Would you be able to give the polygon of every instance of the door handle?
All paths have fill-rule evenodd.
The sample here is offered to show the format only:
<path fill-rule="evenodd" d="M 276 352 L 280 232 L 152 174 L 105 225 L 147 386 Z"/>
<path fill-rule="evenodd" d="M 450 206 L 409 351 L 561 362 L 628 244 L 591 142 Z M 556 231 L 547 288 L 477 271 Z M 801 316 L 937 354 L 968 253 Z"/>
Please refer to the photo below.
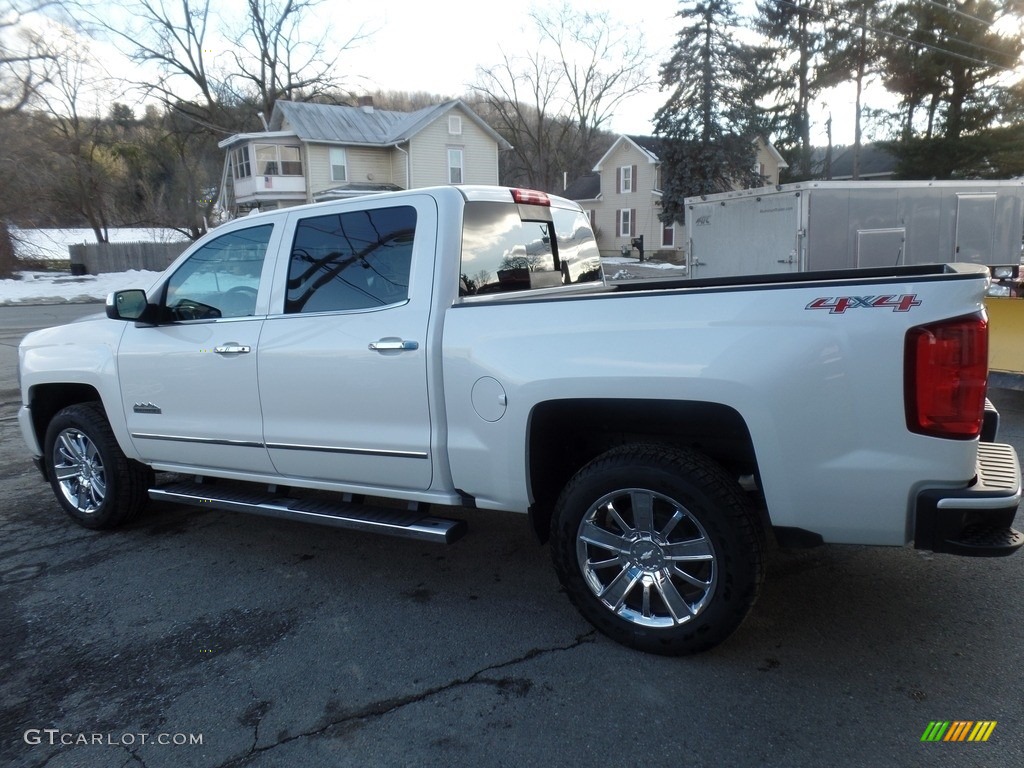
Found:
<path fill-rule="evenodd" d="M 417 350 L 419 345 L 417 341 L 395 340 L 381 340 L 369 343 L 368 348 L 374 351 L 388 351 L 392 350 L 401 351 L 410 351 Z"/>
<path fill-rule="evenodd" d="M 219 354 L 231 355 L 249 353 L 251 350 L 250 346 L 246 345 L 242 345 L 232 342 L 231 342 L 224 345 L 215 347 L 214 351 Z"/>

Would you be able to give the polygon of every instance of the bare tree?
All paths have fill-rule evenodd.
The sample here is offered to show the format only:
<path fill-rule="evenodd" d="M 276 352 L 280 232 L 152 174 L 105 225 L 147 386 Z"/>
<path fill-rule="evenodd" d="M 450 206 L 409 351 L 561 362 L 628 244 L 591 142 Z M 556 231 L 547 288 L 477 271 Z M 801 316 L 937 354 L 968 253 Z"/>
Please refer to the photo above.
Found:
<path fill-rule="evenodd" d="M 0 10 L 0 124 L 5 132 L 12 130 L 12 123 L 22 109 L 31 103 L 40 89 L 50 78 L 52 62 L 39 33 L 31 29 L 27 22 L 49 5 L 48 0 L 9 0 Z M 7 219 L 25 203 L 25 198 L 17 192 L 16 185 L 6 183 L 0 186 L 0 277 L 9 277 L 17 266 L 14 245 Z M 14 152 L 14 143 L 8 139 L 0 143 L 0 167 L 10 165 L 15 168 L 20 166 L 20 159 Z"/>
<path fill-rule="evenodd" d="M 579 127 L 582 153 L 591 152 L 598 133 L 607 128 L 612 118 L 630 97 L 653 87 L 657 83 L 650 73 L 653 59 L 646 46 L 643 36 L 634 26 L 618 24 L 605 12 L 578 11 L 564 1 L 562 6 L 553 10 L 533 9 L 531 16 L 542 38 L 548 40 L 557 52 L 556 60 L 563 73 L 568 115 Z"/>
<path fill-rule="evenodd" d="M 478 69 L 477 81 L 472 87 L 501 132 L 513 146 L 513 163 L 505 167 L 504 182 L 523 182 L 542 189 L 561 189 L 563 174 L 575 176 L 588 170 L 595 161 L 602 132 L 628 98 L 655 85 L 650 73 L 652 58 L 645 50 L 643 36 L 632 27 L 621 27 L 606 13 L 583 12 L 565 3 L 554 10 L 534 9 L 530 16 L 539 37 L 538 49 L 517 58 L 503 53 L 500 64 Z"/>
<path fill-rule="evenodd" d="M 110 17 L 110 5 L 102 0 L 63 0 L 87 16 L 89 32 L 120 41 L 143 72 L 156 73 L 133 83 L 138 89 L 215 134 L 224 135 L 251 127 L 258 109 L 268 117 L 276 99 L 310 99 L 338 86 L 335 66 L 341 53 L 367 37 L 361 26 L 350 37 L 339 44 L 330 28 L 319 24 L 320 34 L 308 39 L 311 15 L 321 6 L 321 0 L 246 0 L 244 19 L 236 20 L 209 0 L 133 0 L 120 6 L 117 18 Z M 237 104 L 250 105 L 243 113 L 230 108 Z"/>
<path fill-rule="evenodd" d="M 321 0 L 247 0 L 248 14 L 245 27 L 235 37 L 232 55 L 236 70 L 232 80 L 242 83 L 235 91 L 238 97 L 254 98 L 263 114 L 269 118 L 277 99 L 311 100 L 338 88 L 340 84 L 334 73 L 339 55 L 367 37 L 361 26 L 346 40 L 338 44 L 329 25 L 318 25 L 321 33 L 308 39 L 308 28 L 300 32 L 300 27 L 322 5 Z"/>
<path fill-rule="evenodd" d="M 90 34 L 111 39 L 140 66 L 140 72 L 154 75 L 131 83 L 139 90 L 215 132 L 230 133 L 232 127 L 224 126 L 220 103 L 224 88 L 213 62 L 217 52 L 213 32 L 220 27 L 220 21 L 212 15 L 210 0 L 135 0 L 117 7 L 117 15 L 112 17 L 112 6 L 101 0 L 64 0 L 68 10 L 79 19 Z"/>
<path fill-rule="evenodd" d="M 88 45 L 66 32 L 49 44 L 48 50 L 54 64 L 51 82 L 38 93 L 39 108 L 34 115 L 40 135 L 49 135 L 49 160 L 39 178 L 41 192 L 62 209 L 76 212 L 91 228 L 98 242 L 108 242 L 108 228 L 113 224 L 115 189 L 123 166 L 112 152 L 104 134 L 105 124 L 96 111 L 104 93 L 110 91 L 107 79 L 92 59 Z"/>
<path fill-rule="evenodd" d="M 485 108 L 479 111 L 513 145 L 511 162 L 507 160 L 501 176 L 506 183 L 521 182 L 533 188 L 555 189 L 566 161 L 561 154 L 573 124 L 566 119 L 559 120 L 556 114 L 562 103 L 560 94 L 561 71 L 552 61 L 536 56 L 513 57 L 503 54 L 502 63 L 488 68 L 479 68 L 477 84 L 473 87 Z"/>
<path fill-rule="evenodd" d="M 49 80 L 52 61 L 41 35 L 27 26 L 25 21 L 51 4 L 45 0 L 36 0 L 32 2 L 20 2 L 11 0 L 6 8 L 0 9 L 0 116 L 17 111 L 27 105 L 42 85 Z"/>

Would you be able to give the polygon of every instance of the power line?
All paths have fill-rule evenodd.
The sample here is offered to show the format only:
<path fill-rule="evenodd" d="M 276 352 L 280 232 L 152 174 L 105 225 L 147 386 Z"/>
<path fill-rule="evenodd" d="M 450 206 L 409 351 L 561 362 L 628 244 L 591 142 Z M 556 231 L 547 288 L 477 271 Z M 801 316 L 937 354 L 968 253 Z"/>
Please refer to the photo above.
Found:
<path fill-rule="evenodd" d="M 984 26 L 989 26 L 990 21 L 985 20 L 967 13 L 957 8 L 932 0 L 921 0 L 923 3 L 976 22 Z"/>
<path fill-rule="evenodd" d="M 995 68 L 1010 72 L 1015 68 L 953 51 L 922 41 L 912 39 L 888 30 L 878 28 L 867 24 L 840 18 L 824 12 L 804 6 L 800 6 L 791 0 L 777 0 L 778 4 L 789 6 L 801 12 L 806 12 L 825 19 L 853 27 L 859 28 L 872 33 L 901 41 L 916 47 L 925 48 L 955 58 L 983 66 Z M 985 49 L 995 53 L 993 49 Z"/>

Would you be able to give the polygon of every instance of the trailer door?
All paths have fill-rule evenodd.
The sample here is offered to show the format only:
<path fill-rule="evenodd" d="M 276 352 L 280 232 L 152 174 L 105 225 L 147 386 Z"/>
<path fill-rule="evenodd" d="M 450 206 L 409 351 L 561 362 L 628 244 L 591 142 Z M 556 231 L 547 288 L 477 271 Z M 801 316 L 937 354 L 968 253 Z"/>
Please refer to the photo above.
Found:
<path fill-rule="evenodd" d="M 762 195 L 691 204 L 687 212 L 689 237 L 689 277 L 701 278 L 798 272 L 800 268 L 800 194 L 772 192 Z"/>
<path fill-rule="evenodd" d="M 995 212 L 996 194 L 957 194 L 957 216 L 954 255 L 954 261 L 982 264 L 992 264 L 994 257 L 995 233 Z"/>
<path fill-rule="evenodd" d="M 857 231 L 857 268 L 894 267 L 905 263 L 905 248 L 906 232 L 905 228 L 885 228 L 883 229 L 863 229 Z"/>

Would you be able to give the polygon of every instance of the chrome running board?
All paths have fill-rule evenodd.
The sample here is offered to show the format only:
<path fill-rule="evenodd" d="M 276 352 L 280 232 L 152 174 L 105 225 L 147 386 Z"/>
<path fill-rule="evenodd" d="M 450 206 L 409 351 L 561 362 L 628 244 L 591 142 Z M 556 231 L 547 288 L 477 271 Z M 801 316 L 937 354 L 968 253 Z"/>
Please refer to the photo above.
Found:
<path fill-rule="evenodd" d="M 256 514 L 278 518 L 296 520 L 348 529 L 357 530 L 438 543 L 452 543 L 462 537 L 467 529 L 466 521 L 428 516 L 417 510 L 403 510 L 350 502 L 313 499 L 289 498 L 275 493 L 235 486 L 221 487 L 217 484 L 176 482 L 149 489 L 149 497 L 154 500 Z"/>

